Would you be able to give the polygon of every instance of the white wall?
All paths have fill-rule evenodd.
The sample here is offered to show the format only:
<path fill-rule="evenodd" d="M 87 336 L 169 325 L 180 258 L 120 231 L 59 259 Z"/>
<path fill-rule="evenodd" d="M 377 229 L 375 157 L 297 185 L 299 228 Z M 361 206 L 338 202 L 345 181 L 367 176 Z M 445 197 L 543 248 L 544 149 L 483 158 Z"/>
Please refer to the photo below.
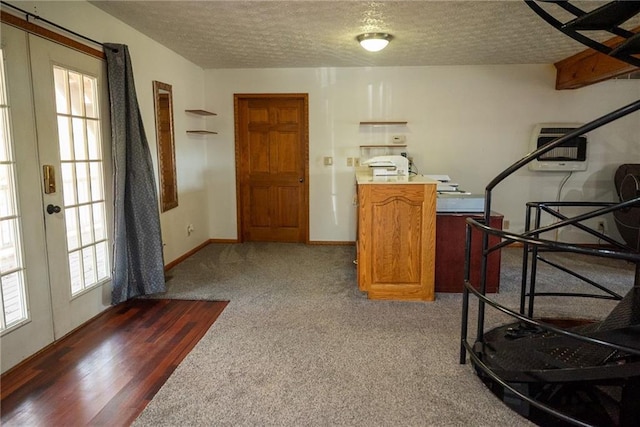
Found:
<path fill-rule="evenodd" d="M 19 2 L 20 7 L 96 40 L 128 44 L 131 53 L 141 111 L 156 170 L 157 162 L 151 81 L 158 80 L 173 85 L 179 206 L 161 215 L 166 262 L 172 261 L 209 238 L 237 239 L 233 112 L 233 93 L 309 93 L 310 123 L 310 240 L 315 241 L 350 241 L 355 239 L 355 219 L 353 170 L 346 166 L 346 157 L 360 157 L 359 144 L 388 142 L 392 134 L 406 133 L 409 153 L 422 173 L 447 173 L 467 191 L 482 193 L 486 184 L 502 170 L 528 152 L 528 144 L 533 124 L 541 122 L 587 121 L 640 97 L 640 80 L 610 81 L 573 91 L 554 91 L 554 68 L 550 65 L 463 66 L 420 67 L 285 69 L 203 70 L 86 2 Z M 561 199 L 614 200 L 612 177 L 617 164 L 640 161 L 640 121 L 637 113 L 611 126 L 592 132 L 589 145 L 590 163 L 588 171 L 574 173 L 564 188 Z M 540 174 L 523 170 L 494 191 L 494 209 L 504 214 L 514 231 L 522 228 L 525 201 L 554 200 L 563 174 L 554 173 Z M 373 129 L 359 127 L 358 122 L 372 119 L 408 120 L 407 128 Z M 215 129 L 220 135 L 190 138 L 184 131 L 197 126 Z M 202 119 L 187 115 L 183 109 L 204 108 L 217 112 L 217 117 Z M 334 166 L 322 166 L 323 156 L 334 156 Z M 187 224 L 194 224 L 195 232 L 187 238 Z M 609 220 L 606 227 L 616 235 L 614 223 Z"/>
<path fill-rule="evenodd" d="M 310 241 L 351 241 L 355 239 L 355 218 L 353 169 L 346 166 L 346 157 L 360 157 L 359 144 L 388 143 L 393 134 L 406 134 L 409 153 L 421 173 L 448 174 L 467 191 L 482 193 L 491 179 L 527 153 L 533 125 L 542 122 L 586 122 L 640 98 L 640 80 L 615 80 L 572 91 L 555 91 L 554 86 L 555 73 L 552 65 L 507 65 L 503 66 L 451 66 L 427 67 L 207 70 L 205 79 L 206 107 L 219 113 L 215 126 L 220 133 L 208 148 L 207 188 L 213 196 L 209 204 L 211 238 L 237 238 L 235 185 L 233 93 L 308 93 L 310 122 Z M 613 173 L 620 163 L 640 162 L 640 112 L 589 135 L 589 167 L 587 171 L 574 173 L 563 188 L 561 200 L 614 200 Z M 493 197 L 493 210 L 503 213 L 514 231 L 523 229 L 525 202 L 537 200 L 554 201 L 564 173 L 538 173 L 522 170 L 496 188 Z M 361 120 L 408 120 L 407 127 L 371 128 L 358 126 Z M 588 238 L 570 233 L 560 238 L 588 242 Z M 334 166 L 323 166 L 323 156 L 333 156 Z M 612 219 L 607 217 L 607 229 L 617 236 Z"/>
<path fill-rule="evenodd" d="M 173 92 L 178 194 L 179 206 L 160 215 L 163 236 L 165 263 L 169 263 L 205 241 L 209 240 L 207 205 L 206 201 L 207 193 L 204 179 L 208 141 L 204 138 L 186 136 L 186 129 L 203 127 L 202 119 L 186 114 L 184 109 L 201 109 L 204 103 L 203 88 L 204 71 L 199 67 L 90 4 L 83 1 L 60 2 L 56 1 L 44 2 L 17 2 L 19 7 L 97 41 L 126 44 L 129 48 L 133 67 L 139 105 L 157 177 L 157 156 L 152 81 L 156 80 L 172 85 Z M 193 224 L 195 232 L 188 237 L 186 231 L 187 224 Z"/>

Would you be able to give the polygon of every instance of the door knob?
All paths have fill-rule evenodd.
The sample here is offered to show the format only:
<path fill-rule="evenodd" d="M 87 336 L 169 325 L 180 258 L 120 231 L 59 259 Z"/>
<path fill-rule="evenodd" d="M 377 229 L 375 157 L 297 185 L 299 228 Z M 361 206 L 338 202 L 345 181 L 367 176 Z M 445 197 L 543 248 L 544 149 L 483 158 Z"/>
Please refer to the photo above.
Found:
<path fill-rule="evenodd" d="M 304 182 L 304 178 L 299 178 L 299 182 L 302 183 Z"/>
<path fill-rule="evenodd" d="M 61 210 L 60 206 L 49 204 L 46 209 L 47 213 L 50 214 L 59 213 Z"/>

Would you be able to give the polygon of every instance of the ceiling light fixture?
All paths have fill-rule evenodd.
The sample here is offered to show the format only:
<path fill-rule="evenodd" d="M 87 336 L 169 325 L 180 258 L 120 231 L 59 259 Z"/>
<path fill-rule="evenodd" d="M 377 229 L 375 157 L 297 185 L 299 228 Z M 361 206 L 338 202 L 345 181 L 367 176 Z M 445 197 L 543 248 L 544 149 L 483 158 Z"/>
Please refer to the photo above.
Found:
<path fill-rule="evenodd" d="M 362 47 L 367 50 L 371 52 L 376 52 L 384 49 L 393 38 L 392 34 L 384 33 L 365 33 L 357 36 L 356 38 Z"/>

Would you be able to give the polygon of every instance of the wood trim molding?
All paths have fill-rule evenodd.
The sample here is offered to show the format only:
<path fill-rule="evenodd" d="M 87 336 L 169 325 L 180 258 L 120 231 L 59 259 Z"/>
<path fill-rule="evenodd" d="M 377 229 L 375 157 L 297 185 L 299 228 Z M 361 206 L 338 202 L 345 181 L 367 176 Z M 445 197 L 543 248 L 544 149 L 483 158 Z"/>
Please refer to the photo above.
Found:
<path fill-rule="evenodd" d="M 236 221 L 237 227 L 236 231 L 239 243 L 244 241 L 242 231 L 243 230 L 242 223 L 242 211 L 243 207 L 241 194 L 242 190 L 241 182 L 243 178 L 240 173 L 240 152 L 239 148 L 240 140 L 240 133 L 241 125 L 239 122 L 239 108 L 240 98 L 238 94 L 234 94 L 234 149 L 235 171 L 236 195 Z"/>
<path fill-rule="evenodd" d="M 237 239 L 209 239 L 209 243 L 229 244 L 232 244 L 239 243 L 241 242 Z"/>
<path fill-rule="evenodd" d="M 79 51 L 84 53 L 101 59 L 105 59 L 104 52 L 90 47 L 85 44 L 56 32 L 35 24 L 4 11 L 0 11 L 0 21 L 7 24 L 18 28 L 30 33 Z"/>
<path fill-rule="evenodd" d="M 599 52 L 592 49 L 588 49 L 555 63 L 556 70 L 556 90 L 575 89 L 603 81 L 639 70 L 639 68 Z M 610 47 L 619 43 L 624 40 L 622 37 L 615 37 L 603 43 Z M 640 32 L 640 26 L 630 30 L 637 33 Z"/>
<path fill-rule="evenodd" d="M 214 243 L 231 244 L 239 243 L 239 239 L 209 239 L 169 263 L 164 266 L 165 272 L 171 269 L 194 254 L 210 244 Z"/>
<path fill-rule="evenodd" d="M 308 244 L 310 245 L 329 246 L 355 246 L 355 241 L 323 241 L 311 240 L 313 241 L 308 241 L 307 245 Z"/>
<path fill-rule="evenodd" d="M 237 239 L 209 239 L 164 266 L 165 272 L 173 268 L 191 256 L 210 244 L 235 244 L 242 243 Z M 322 245 L 345 246 L 355 246 L 355 241 L 308 241 L 308 245 Z"/>
<path fill-rule="evenodd" d="M 171 269 L 200 250 L 208 245 L 211 241 L 207 240 L 176 259 L 165 265 L 164 268 L 165 272 Z"/>

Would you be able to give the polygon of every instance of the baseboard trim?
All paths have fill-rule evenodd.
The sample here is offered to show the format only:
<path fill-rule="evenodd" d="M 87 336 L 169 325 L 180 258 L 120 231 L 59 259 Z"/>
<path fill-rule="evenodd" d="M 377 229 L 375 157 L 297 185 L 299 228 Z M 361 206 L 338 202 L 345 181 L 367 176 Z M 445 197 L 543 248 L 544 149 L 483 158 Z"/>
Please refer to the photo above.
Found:
<path fill-rule="evenodd" d="M 171 262 L 165 265 L 164 269 L 166 272 L 208 245 L 213 243 L 224 244 L 231 244 L 240 243 L 238 239 L 209 239 Z M 311 240 L 306 243 L 310 245 L 345 246 L 355 246 L 355 241 L 311 241 Z M 585 244 L 579 244 L 578 242 L 577 246 L 592 248 L 611 248 L 611 245 Z M 506 246 L 515 248 L 519 247 L 523 247 L 523 244 L 519 242 L 513 242 Z"/>
<path fill-rule="evenodd" d="M 208 245 L 212 243 L 239 243 L 238 239 L 209 239 L 202 243 L 164 266 L 164 270 L 167 271 L 171 269 L 188 258 L 196 253 Z"/>
<path fill-rule="evenodd" d="M 224 244 L 232 244 L 239 243 L 239 239 L 208 239 L 208 240 L 197 246 L 164 266 L 164 270 L 167 271 L 173 268 L 208 245 L 213 243 Z M 313 245 L 325 245 L 348 246 L 354 246 L 356 242 L 352 241 L 310 241 L 306 244 Z"/>
<path fill-rule="evenodd" d="M 308 243 L 306 244 L 313 245 L 325 245 L 344 246 L 354 246 L 356 242 L 352 241 L 308 241 Z"/>
<path fill-rule="evenodd" d="M 209 238 L 208 243 L 239 243 L 241 242 L 237 239 L 210 239 Z"/>
<path fill-rule="evenodd" d="M 207 246 L 210 242 L 210 240 L 207 240 L 201 244 L 179 257 L 164 266 L 164 268 L 165 272 L 171 269 L 186 259 L 202 249 L 203 248 Z"/>

